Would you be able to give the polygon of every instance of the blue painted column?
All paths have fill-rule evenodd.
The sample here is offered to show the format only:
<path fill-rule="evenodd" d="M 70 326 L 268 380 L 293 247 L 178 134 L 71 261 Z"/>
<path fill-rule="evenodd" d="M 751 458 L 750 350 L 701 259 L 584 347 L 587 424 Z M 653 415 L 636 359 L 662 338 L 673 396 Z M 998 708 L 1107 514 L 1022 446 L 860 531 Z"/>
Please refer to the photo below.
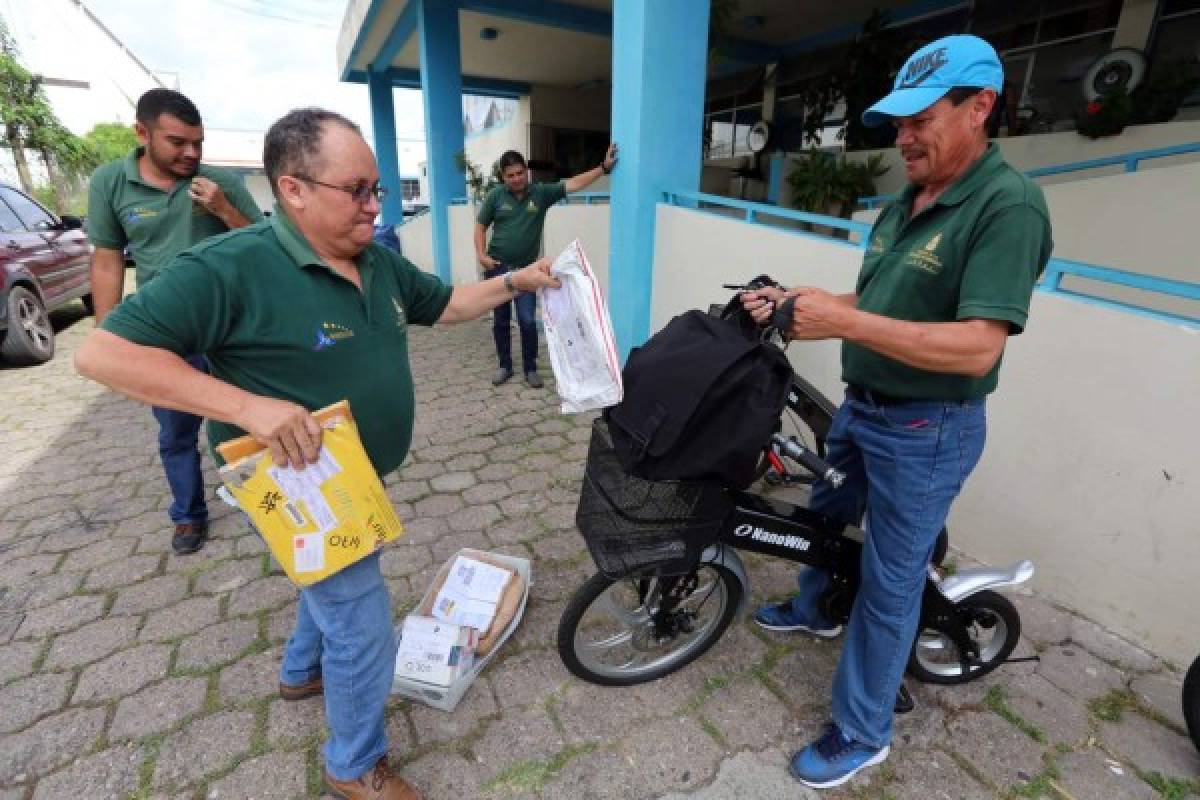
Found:
<path fill-rule="evenodd" d="M 614 0 L 612 53 L 613 57 L 612 138 L 620 147 L 619 167 L 613 172 L 611 187 L 610 310 L 622 360 L 649 336 L 653 282 L 656 210 L 664 190 L 696 191 L 699 187 L 702 163 L 702 128 L 710 0 Z"/>
<path fill-rule="evenodd" d="M 462 124 L 462 83 L 458 4 L 444 0 L 410 0 L 417 4 L 419 46 L 421 66 L 421 85 L 424 102 L 430 212 L 432 216 L 433 250 L 436 273 L 447 283 L 452 277 L 449 216 L 449 200 L 466 195 L 465 178 L 455 165 L 455 155 L 464 149 L 464 134 Z"/>
<path fill-rule="evenodd" d="M 772 153 L 769 158 L 768 177 L 766 202 L 778 205 L 781 198 L 784 173 L 785 157 L 783 153 Z"/>
<path fill-rule="evenodd" d="M 389 190 L 382 204 L 382 223 L 395 226 L 402 222 L 402 194 L 400 182 L 393 94 L 393 85 L 385 72 L 378 72 L 371 68 L 367 74 L 375 153 L 379 168 L 381 184 Z"/>

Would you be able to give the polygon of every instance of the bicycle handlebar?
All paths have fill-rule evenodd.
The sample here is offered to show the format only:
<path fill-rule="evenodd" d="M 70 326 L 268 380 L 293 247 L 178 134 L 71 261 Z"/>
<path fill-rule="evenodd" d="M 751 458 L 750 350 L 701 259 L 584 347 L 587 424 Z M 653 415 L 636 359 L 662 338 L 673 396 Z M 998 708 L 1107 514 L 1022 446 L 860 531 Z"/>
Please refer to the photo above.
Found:
<path fill-rule="evenodd" d="M 835 489 L 840 487 L 846 479 L 846 474 L 830 465 L 808 448 L 795 436 L 785 437 L 781 434 L 775 433 L 772 439 L 774 445 L 778 447 L 782 454 L 798 462 L 818 476 L 828 482 Z"/>

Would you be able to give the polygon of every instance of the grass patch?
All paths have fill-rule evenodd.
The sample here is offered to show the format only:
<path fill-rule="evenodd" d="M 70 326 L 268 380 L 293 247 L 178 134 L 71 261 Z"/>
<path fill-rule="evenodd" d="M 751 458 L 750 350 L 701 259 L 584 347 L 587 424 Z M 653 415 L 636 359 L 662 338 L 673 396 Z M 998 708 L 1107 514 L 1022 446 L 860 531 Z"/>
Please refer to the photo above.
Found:
<path fill-rule="evenodd" d="M 1004 688 L 999 685 L 993 685 L 988 691 L 984 699 L 984 704 L 990 709 L 1038 743 L 1046 745 L 1047 741 L 1044 732 L 1026 720 L 1010 708 L 1007 703 L 1007 698 Z"/>
<path fill-rule="evenodd" d="M 1156 771 L 1149 773 L 1145 773 L 1140 776 L 1166 800 L 1184 800 L 1196 787 L 1191 783 L 1182 779 L 1166 777 Z"/>
<path fill-rule="evenodd" d="M 721 732 L 714 723 L 702 715 L 699 719 L 699 723 L 702 729 L 723 749 L 728 749 L 729 743 Z"/>
<path fill-rule="evenodd" d="M 1119 722 L 1124 712 L 1137 708 L 1137 700 L 1132 691 L 1125 689 L 1114 689 L 1102 697 L 1089 701 L 1088 708 L 1095 716 L 1104 721 L 1111 722 Z"/>
<path fill-rule="evenodd" d="M 518 763 L 483 785 L 484 792 L 501 792 L 508 794 L 524 794 L 540 792 L 546 781 L 562 770 L 571 759 L 596 749 L 598 745 L 593 742 L 565 748 L 546 761 L 531 760 Z"/>

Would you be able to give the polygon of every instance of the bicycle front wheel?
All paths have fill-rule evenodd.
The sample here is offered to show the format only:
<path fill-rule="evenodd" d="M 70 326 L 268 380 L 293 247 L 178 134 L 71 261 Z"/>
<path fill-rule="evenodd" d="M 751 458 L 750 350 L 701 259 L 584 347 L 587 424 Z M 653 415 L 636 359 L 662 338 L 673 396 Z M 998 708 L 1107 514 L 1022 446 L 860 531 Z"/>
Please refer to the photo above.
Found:
<path fill-rule="evenodd" d="M 592 577 L 572 596 L 560 620 L 557 641 L 559 653 L 569 672 L 586 681 L 605 686 L 629 686 L 658 679 L 685 666 L 708 650 L 726 630 L 740 603 L 744 587 L 732 571 L 718 564 L 703 563 L 689 576 L 671 579 L 661 577 L 631 578 L 614 581 L 598 573 Z M 663 603 L 664 586 L 670 581 L 680 582 L 673 602 Z"/>

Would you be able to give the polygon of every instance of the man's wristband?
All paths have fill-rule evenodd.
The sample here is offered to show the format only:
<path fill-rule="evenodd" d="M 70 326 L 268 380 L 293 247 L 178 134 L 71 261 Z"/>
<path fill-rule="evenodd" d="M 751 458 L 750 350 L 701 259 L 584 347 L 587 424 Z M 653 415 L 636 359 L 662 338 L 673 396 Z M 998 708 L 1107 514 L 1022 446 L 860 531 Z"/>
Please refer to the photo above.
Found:
<path fill-rule="evenodd" d="M 503 274 L 503 284 L 505 288 L 509 293 L 516 294 L 518 293 L 513 277 L 513 273 L 509 272 Z"/>

